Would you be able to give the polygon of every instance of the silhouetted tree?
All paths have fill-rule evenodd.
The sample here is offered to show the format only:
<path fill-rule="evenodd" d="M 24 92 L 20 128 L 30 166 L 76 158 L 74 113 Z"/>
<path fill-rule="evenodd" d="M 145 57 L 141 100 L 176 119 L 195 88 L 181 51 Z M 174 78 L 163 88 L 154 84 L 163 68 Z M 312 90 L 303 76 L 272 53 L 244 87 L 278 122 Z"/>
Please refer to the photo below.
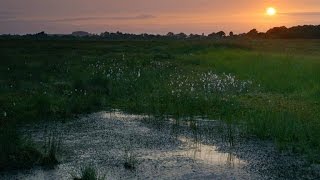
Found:
<path fill-rule="evenodd" d="M 71 34 L 63 35 L 49 35 L 42 31 L 42 32 L 34 34 L 18 35 L 9 35 L 11 34 L 4 35 L 0 35 L 1 40 L 2 39 L 56 39 L 73 40 L 77 39 L 86 40 L 101 40 L 99 39 L 108 40 L 153 40 L 176 39 L 195 39 L 193 40 L 209 38 L 210 39 L 224 38 L 226 36 L 225 32 L 221 31 L 217 32 L 218 33 L 213 32 L 206 36 L 202 32 L 202 35 L 195 34 L 191 34 L 188 36 L 182 32 L 178 34 L 174 34 L 173 32 L 170 32 L 166 35 L 158 35 L 144 33 L 140 34 L 123 33 L 119 31 L 115 33 L 113 32 L 104 32 L 99 35 L 93 34 L 83 31 L 76 31 Z M 283 38 L 288 39 L 293 38 L 316 39 L 320 39 L 320 25 L 315 26 L 313 25 L 306 25 L 302 26 L 296 26 L 288 28 L 284 26 L 271 28 L 265 33 L 259 32 L 255 29 L 250 30 L 248 33 L 244 33 L 236 35 L 231 31 L 229 34 L 229 37 L 245 38 Z"/>
<path fill-rule="evenodd" d="M 111 34 L 110 33 L 106 31 L 106 32 L 101 33 L 100 36 L 103 37 L 107 37 Z"/>
<path fill-rule="evenodd" d="M 182 33 L 180 33 L 175 36 L 179 39 L 183 39 L 187 38 L 187 35 L 186 34 L 181 32 Z"/>
<path fill-rule="evenodd" d="M 170 37 L 174 37 L 175 34 L 172 32 L 168 32 L 166 36 Z"/>
<path fill-rule="evenodd" d="M 271 29 L 270 29 L 266 32 L 266 36 L 269 38 L 284 38 L 288 37 L 288 32 L 287 34 L 288 29 L 284 26 L 280 26 L 282 27 L 275 27 Z"/>
<path fill-rule="evenodd" d="M 226 36 L 225 32 L 224 31 L 220 31 L 216 33 L 217 37 L 221 38 Z"/>
<path fill-rule="evenodd" d="M 259 33 L 257 30 L 258 29 L 253 29 L 249 31 L 249 32 L 245 35 L 252 38 L 257 38 Z"/>
<path fill-rule="evenodd" d="M 208 34 L 208 38 L 216 38 L 217 36 L 215 32 L 211 32 L 213 33 Z"/>
<path fill-rule="evenodd" d="M 201 35 L 196 34 L 192 34 L 192 32 L 189 36 L 189 39 L 200 39 L 201 37 Z"/>

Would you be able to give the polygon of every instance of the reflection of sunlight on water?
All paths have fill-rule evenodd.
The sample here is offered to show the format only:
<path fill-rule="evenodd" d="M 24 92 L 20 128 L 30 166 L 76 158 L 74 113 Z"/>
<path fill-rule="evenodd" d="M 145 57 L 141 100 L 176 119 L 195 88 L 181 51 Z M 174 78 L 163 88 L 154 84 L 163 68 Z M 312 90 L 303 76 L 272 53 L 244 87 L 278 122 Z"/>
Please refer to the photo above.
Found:
<path fill-rule="evenodd" d="M 201 143 L 202 138 L 206 138 L 203 126 L 215 129 L 217 121 L 213 121 L 202 119 L 196 122 L 176 120 L 172 118 L 166 121 L 162 121 L 152 116 L 127 114 L 118 110 L 114 110 L 110 112 L 99 112 L 82 118 L 76 121 L 71 121 L 58 127 L 61 133 L 66 133 L 64 137 L 64 149 L 63 159 L 59 165 L 53 170 L 45 170 L 41 168 L 35 168 L 28 172 L 23 172 L 16 174 L 9 174 L 2 178 L 0 173 L 0 179 L 70 179 L 68 173 L 73 172 L 78 175 L 79 164 L 97 164 L 101 173 L 107 172 L 109 179 L 195 179 L 191 176 L 195 176 L 203 177 L 211 174 L 223 177 L 222 179 L 232 179 L 232 177 L 244 177 L 238 179 L 246 179 L 253 174 L 248 174 L 242 167 L 247 163 L 230 153 L 225 153 L 218 151 L 217 147 Z M 123 168 L 123 164 L 126 149 L 136 154 L 138 162 L 136 171 L 139 177 L 132 177 L 133 173 Z M 36 127 L 32 126 L 25 129 L 33 131 L 36 138 L 41 140 L 42 136 L 41 131 L 34 129 Z M 160 128 L 155 128 L 146 122 L 143 120 L 149 120 L 153 123 L 163 123 Z M 172 126 L 176 127 L 176 133 L 172 135 L 171 130 Z"/>
<path fill-rule="evenodd" d="M 178 137 L 178 139 L 187 147 L 181 151 L 176 152 L 178 156 L 183 156 L 191 158 L 196 161 L 200 161 L 208 164 L 217 165 L 228 165 L 228 166 L 233 168 L 237 168 L 244 165 L 245 163 L 241 160 L 231 153 L 228 153 L 218 152 L 216 147 L 212 145 L 205 145 L 188 138 L 184 137 Z"/>
<path fill-rule="evenodd" d="M 119 110 L 115 109 L 115 110 L 107 112 L 104 112 L 102 115 L 103 118 L 112 118 L 116 119 L 131 120 L 147 118 L 149 117 L 146 115 L 139 115 L 127 114 L 123 112 L 122 112 Z"/>
<path fill-rule="evenodd" d="M 203 163 L 210 165 L 226 166 L 230 168 L 240 168 L 245 165 L 245 161 L 241 160 L 231 153 L 221 152 L 218 151 L 216 146 L 212 145 L 207 145 L 203 144 L 196 139 L 186 137 L 179 135 L 179 130 L 176 135 L 178 140 L 182 142 L 182 144 L 179 150 L 166 153 L 165 157 L 187 157 L 192 159 L 193 161 Z M 122 112 L 118 110 L 114 110 L 109 112 L 104 112 L 102 115 L 103 118 L 119 119 L 126 120 L 139 120 L 146 118 L 150 118 L 150 116 L 144 115 L 137 115 L 127 114 Z M 211 120 L 202 119 L 197 121 L 210 123 L 214 123 L 217 121 Z M 179 126 L 183 125 L 184 122 L 189 126 L 191 126 L 191 121 L 183 121 L 179 122 Z M 177 124 L 177 120 L 170 118 L 171 126 Z M 151 159 L 157 158 L 157 156 L 153 157 L 149 156 L 145 156 Z"/>

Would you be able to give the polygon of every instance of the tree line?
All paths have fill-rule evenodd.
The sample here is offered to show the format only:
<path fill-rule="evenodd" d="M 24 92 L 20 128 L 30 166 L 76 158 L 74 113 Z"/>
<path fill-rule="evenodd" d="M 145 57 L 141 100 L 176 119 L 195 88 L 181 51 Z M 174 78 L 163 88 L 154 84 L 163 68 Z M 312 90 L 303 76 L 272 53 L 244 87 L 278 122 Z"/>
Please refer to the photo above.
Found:
<path fill-rule="evenodd" d="M 203 34 L 190 34 L 188 35 L 182 32 L 180 33 L 176 33 L 170 32 L 165 35 L 153 34 L 141 33 L 143 34 L 137 34 L 117 32 L 104 32 L 100 34 L 93 34 L 83 31 L 77 31 L 67 35 L 49 34 L 42 32 L 34 34 L 18 35 L 13 35 L 9 34 L 0 36 L 1 39 L 9 38 L 36 39 L 64 39 L 68 40 L 77 39 L 105 40 L 185 40 L 189 39 L 193 40 L 200 39 L 212 39 L 235 38 L 240 38 L 263 39 L 320 39 L 320 25 L 304 25 L 302 26 L 296 26 L 288 28 L 284 26 L 272 28 L 265 32 L 260 32 L 259 33 L 257 29 L 253 29 L 246 33 L 238 34 L 233 33 L 232 31 L 227 34 L 224 31 L 214 32 L 207 35 Z"/>

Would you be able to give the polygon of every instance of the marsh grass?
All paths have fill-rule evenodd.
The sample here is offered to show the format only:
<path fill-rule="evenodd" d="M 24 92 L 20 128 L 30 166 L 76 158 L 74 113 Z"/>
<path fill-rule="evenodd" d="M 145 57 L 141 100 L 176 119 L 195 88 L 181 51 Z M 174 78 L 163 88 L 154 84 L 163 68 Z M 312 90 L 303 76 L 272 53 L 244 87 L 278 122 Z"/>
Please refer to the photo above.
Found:
<path fill-rule="evenodd" d="M 91 165 L 87 165 L 89 166 L 82 167 L 80 173 L 80 177 L 75 176 L 77 175 L 72 175 L 72 178 L 75 180 L 104 180 L 106 179 L 105 176 L 100 176 L 97 169 L 93 166 Z"/>
<path fill-rule="evenodd" d="M 249 136 L 253 135 L 261 138 L 274 140 L 280 150 L 288 150 L 305 154 L 313 161 L 318 161 L 320 148 L 320 128 L 319 124 L 320 110 L 320 80 L 319 71 L 320 67 L 319 54 L 314 47 L 318 47 L 320 41 L 288 41 L 284 44 L 277 40 L 256 42 L 228 41 L 206 41 L 144 42 L 137 41 L 133 42 L 56 41 L 52 42 L 42 41 L 16 40 L 12 41 L 0 40 L 0 49 L 1 66 L 0 111 L 5 112 L 7 121 L 13 124 L 27 122 L 35 122 L 39 120 L 66 119 L 78 114 L 87 113 L 100 110 L 117 109 L 132 113 L 141 113 L 156 116 L 163 116 L 170 115 L 176 119 L 203 116 L 213 119 L 220 119 L 229 123 L 243 124 L 243 129 Z M 290 46 L 291 52 L 283 51 L 279 47 L 280 42 L 284 46 Z M 229 135 L 232 140 L 233 129 L 231 128 Z M 255 47 L 260 43 L 262 47 Z"/>
<path fill-rule="evenodd" d="M 10 125 L 6 125 L 5 127 L 1 127 L 0 137 L 1 143 L 0 170 L 26 169 L 31 168 L 36 165 L 40 165 L 47 168 L 52 168 L 59 163 L 58 160 L 58 153 L 61 147 L 61 138 L 57 135 L 52 133 L 48 136 L 44 138 L 44 144 L 43 148 L 40 148 L 39 145 L 35 144 L 30 138 L 25 136 L 20 133 L 22 132 L 17 132 L 17 128 L 13 127 Z"/>
<path fill-rule="evenodd" d="M 35 145 L 28 139 L 21 136 L 19 134 L 14 127 L 10 126 L 4 126 L 0 127 L 0 139 L 1 143 L 0 150 L 0 171 L 5 170 L 23 169 L 27 169 L 30 168 L 38 163 L 42 156 L 41 152 L 37 149 Z"/>
<path fill-rule="evenodd" d="M 133 151 L 132 149 L 126 148 L 124 158 L 124 164 L 123 164 L 125 169 L 132 170 L 136 169 L 138 163 L 137 156 Z"/>
<path fill-rule="evenodd" d="M 58 158 L 58 154 L 60 150 L 61 146 L 61 138 L 59 138 L 59 136 L 52 134 L 47 138 L 47 139 L 45 143 L 43 156 L 42 157 L 41 161 L 41 165 L 50 168 L 52 168 L 59 163 Z"/>

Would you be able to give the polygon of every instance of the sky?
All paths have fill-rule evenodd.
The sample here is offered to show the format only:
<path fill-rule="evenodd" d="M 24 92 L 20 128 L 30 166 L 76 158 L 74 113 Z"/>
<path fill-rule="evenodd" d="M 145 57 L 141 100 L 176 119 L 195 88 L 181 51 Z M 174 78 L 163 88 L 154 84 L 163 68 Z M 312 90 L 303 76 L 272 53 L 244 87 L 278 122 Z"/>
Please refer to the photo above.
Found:
<path fill-rule="evenodd" d="M 243 33 L 255 28 L 259 31 L 265 31 L 270 28 L 283 25 L 288 27 L 298 25 L 311 24 L 316 25 L 320 25 L 320 0 L 0 0 L 0 34 L 19 34 L 34 33 L 42 31 L 49 33 L 65 34 L 80 30 L 95 33 L 106 32 L 104 31 L 114 32 L 118 31 L 132 33 L 142 33 L 165 34 L 170 31 L 177 33 L 181 32 L 190 33 L 206 34 L 222 30 L 226 32 L 232 31 L 236 33 Z M 265 12 L 267 7 L 273 7 L 277 9 L 277 14 L 274 16 L 268 16 Z"/>

